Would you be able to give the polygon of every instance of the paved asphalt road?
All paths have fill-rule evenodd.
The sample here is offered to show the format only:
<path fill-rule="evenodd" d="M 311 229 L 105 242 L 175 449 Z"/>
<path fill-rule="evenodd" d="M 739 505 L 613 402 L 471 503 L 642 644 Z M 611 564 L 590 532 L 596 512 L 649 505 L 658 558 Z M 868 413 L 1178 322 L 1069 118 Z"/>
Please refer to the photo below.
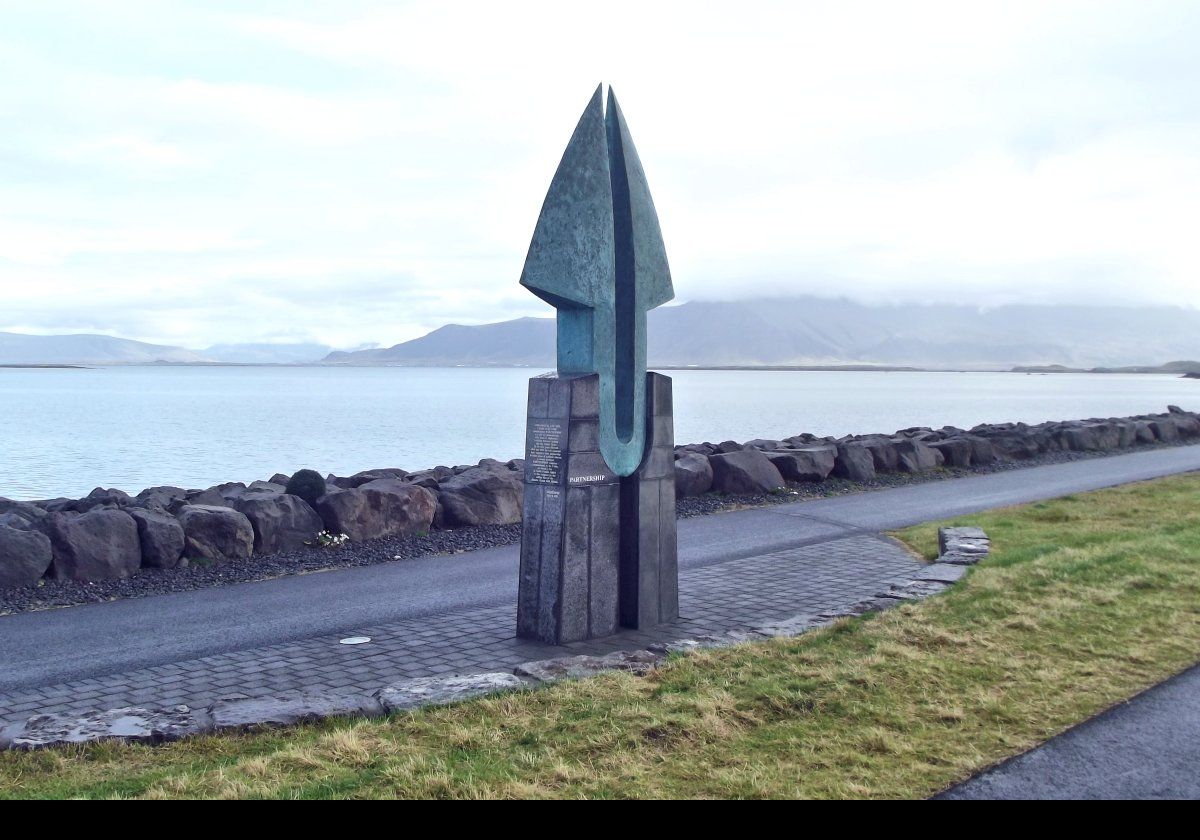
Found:
<path fill-rule="evenodd" d="M 518 555 L 515 545 L 447 558 L 430 558 L 146 598 L 0 617 L 0 693 L 337 633 L 409 618 L 515 602 Z M 815 501 L 694 518 L 680 522 L 680 565 L 689 568 L 928 521 L 1187 471 L 1200 470 L 1200 446 L 1188 446 L 941 481 Z"/>
<path fill-rule="evenodd" d="M 938 799 L 1093 799 L 1200 798 L 1200 667 L 1195 667 L 1025 753 L 942 794 Z"/>

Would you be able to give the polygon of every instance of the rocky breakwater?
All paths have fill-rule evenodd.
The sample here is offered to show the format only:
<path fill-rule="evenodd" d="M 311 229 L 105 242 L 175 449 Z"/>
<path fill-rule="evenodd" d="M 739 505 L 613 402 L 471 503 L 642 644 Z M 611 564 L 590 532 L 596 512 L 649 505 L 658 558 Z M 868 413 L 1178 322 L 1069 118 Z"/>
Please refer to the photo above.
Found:
<path fill-rule="evenodd" d="M 41 579 L 96 581 L 126 578 L 143 568 L 174 569 L 189 565 L 253 562 L 254 556 L 291 551 L 341 535 L 351 540 L 423 535 L 433 529 L 520 522 L 523 463 L 485 460 L 476 465 L 436 468 L 415 473 L 393 468 L 369 471 L 348 477 L 326 476 L 305 469 L 291 477 L 278 474 L 265 481 L 227 483 L 200 490 L 166 486 L 147 488 L 134 496 L 117 489 L 98 488 L 82 499 L 61 498 L 26 503 L 0 498 L 0 590 L 37 585 Z"/>
<path fill-rule="evenodd" d="M 349 477 L 322 476 L 310 470 L 249 483 L 231 482 L 204 489 L 155 486 L 132 496 L 120 490 L 98 488 L 83 498 L 21 502 L 0 498 L 0 591 L 36 585 L 44 578 L 90 582 L 126 578 L 144 568 L 173 569 L 196 564 L 253 563 L 255 557 L 290 552 L 341 535 L 353 541 L 426 535 L 430 530 L 512 525 L 521 521 L 523 462 L 485 459 L 474 465 L 444 466 L 413 472 L 392 468 L 365 471 Z M 674 448 L 676 493 L 681 500 L 712 494 L 747 497 L 829 480 L 868 483 L 893 475 L 922 473 L 944 467 L 985 469 L 997 463 L 1027 460 L 1054 453 L 1119 451 L 1142 445 L 1200 441 L 1200 415 L 1172 407 L 1164 414 L 1061 422 L 986 424 L 967 430 L 952 427 L 903 429 L 894 433 L 825 437 L 803 434 L 781 440 L 687 444 Z"/>
<path fill-rule="evenodd" d="M 838 438 L 804 434 L 780 440 L 757 439 L 742 443 L 731 441 L 683 445 L 675 448 L 676 497 L 689 498 L 712 492 L 726 494 L 772 493 L 798 482 L 821 482 L 831 477 L 866 483 L 890 473 L 919 473 L 942 467 L 986 467 L 1000 461 L 1023 461 L 1054 453 L 1119 451 L 1142 444 L 1171 443 L 1200 439 L 1200 416 L 1171 405 L 1167 413 L 1129 417 L 1050 422 L 1033 425 L 1022 423 L 983 424 L 967 430 L 949 426 L 937 429 L 923 427 L 900 430 L 892 434 L 854 435 Z"/>

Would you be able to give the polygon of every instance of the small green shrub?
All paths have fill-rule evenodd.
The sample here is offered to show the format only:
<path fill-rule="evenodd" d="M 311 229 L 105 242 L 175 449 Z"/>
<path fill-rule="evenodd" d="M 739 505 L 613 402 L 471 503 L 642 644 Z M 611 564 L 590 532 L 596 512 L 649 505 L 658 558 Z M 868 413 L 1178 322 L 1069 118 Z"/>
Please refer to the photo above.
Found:
<path fill-rule="evenodd" d="M 301 469 L 290 478 L 286 486 L 285 492 L 299 497 L 311 505 L 315 506 L 317 499 L 326 494 L 326 484 L 324 478 L 314 470 L 308 469 Z"/>

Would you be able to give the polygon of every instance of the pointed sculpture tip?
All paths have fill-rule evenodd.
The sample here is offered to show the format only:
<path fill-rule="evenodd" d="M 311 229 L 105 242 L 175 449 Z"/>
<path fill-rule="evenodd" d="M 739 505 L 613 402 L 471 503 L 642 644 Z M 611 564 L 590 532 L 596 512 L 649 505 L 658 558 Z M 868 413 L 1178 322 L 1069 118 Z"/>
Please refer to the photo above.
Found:
<path fill-rule="evenodd" d="M 592 112 L 597 112 L 602 119 L 605 111 L 604 105 L 603 90 L 603 81 L 597 87 L 584 112 L 585 115 Z"/>

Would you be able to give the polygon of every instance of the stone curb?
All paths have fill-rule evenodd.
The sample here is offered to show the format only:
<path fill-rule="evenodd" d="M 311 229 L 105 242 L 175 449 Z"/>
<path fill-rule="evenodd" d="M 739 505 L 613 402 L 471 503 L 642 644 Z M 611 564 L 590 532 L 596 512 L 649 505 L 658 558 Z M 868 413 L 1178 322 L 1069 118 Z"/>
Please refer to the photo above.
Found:
<path fill-rule="evenodd" d="M 104 740 L 157 744 L 218 731 L 241 731 L 265 727 L 289 726 L 334 717 L 363 716 L 370 717 L 454 703 L 617 671 L 645 677 L 671 655 L 723 648 L 775 638 L 792 638 L 830 625 L 837 620 L 887 610 L 908 601 L 920 600 L 947 590 L 990 552 L 990 541 L 979 528 L 941 528 L 939 534 L 940 559 L 917 573 L 911 580 L 862 601 L 814 615 L 802 614 L 788 619 L 652 645 L 645 649 L 614 652 L 603 656 L 570 656 L 521 663 L 510 673 L 494 672 L 409 679 L 393 683 L 371 694 L 344 691 L 308 692 L 283 696 L 223 699 L 202 710 L 179 706 L 163 709 L 127 708 L 91 712 L 79 715 L 39 715 L 0 729 L 0 748 L 29 750 L 64 745 L 80 745 Z"/>

